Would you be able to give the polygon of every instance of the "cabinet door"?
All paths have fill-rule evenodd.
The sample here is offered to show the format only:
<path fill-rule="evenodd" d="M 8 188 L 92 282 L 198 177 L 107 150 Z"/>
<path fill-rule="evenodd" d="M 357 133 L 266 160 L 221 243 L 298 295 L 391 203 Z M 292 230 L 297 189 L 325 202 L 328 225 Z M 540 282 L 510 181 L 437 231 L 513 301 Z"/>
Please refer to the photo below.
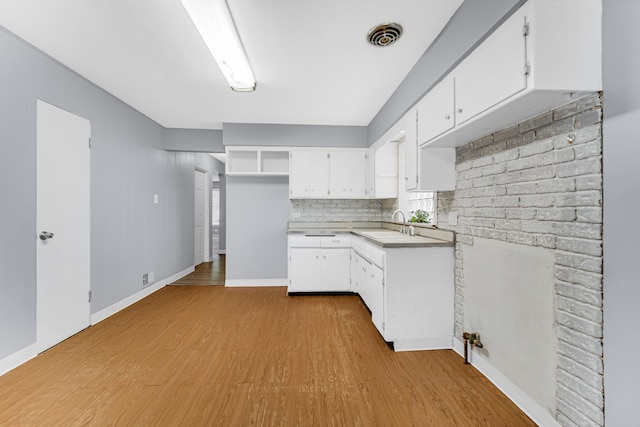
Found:
<path fill-rule="evenodd" d="M 358 262 L 360 268 L 358 274 L 358 292 L 366 306 L 370 309 L 371 305 L 370 296 L 370 290 L 371 286 L 370 279 L 370 270 L 372 266 L 368 261 L 358 255 Z"/>
<path fill-rule="evenodd" d="M 370 303 L 369 307 L 372 313 L 372 321 L 380 333 L 384 336 L 384 323 L 385 319 L 384 312 L 384 274 L 382 270 L 375 265 L 371 265 L 369 273 L 370 279 Z"/>
<path fill-rule="evenodd" d="M 322 290 L 321 273 L 322 260 L 320 256 L 321 254 L 321 249 L 313 248 L 294 248 L 290 250 L 289 273 L 290 284 L 288 290 L 290 292 L 313 292 Z"/>
<path fill-rule="evenodd" d="M 418 160 L 417 127 L 417 110 L 413 109 L 404 116 L 405 138 L 405 142 L 403 143 L 405 160 L 405 171 L 404 176 L 405 188 L 407 191 L 416 190 L 418 187 Z"/>
<path fill-rule="evenodd" d="M 454 72 L 455 78 L 455 94 L 456 124 L 459 125 L 526 88 L 527 81 L 525 69 L 526 59 L 525 38 L 523 34 L 524 20 L 524 13 L 520 10 L 513 15 L 502 25 L 469 56 L 462 63 Z"/>
<path fill-rule="evenodd" d="M 306 166 L 308 177 L 309 186 L 308 190 L 309 197 L 316 198 L 325 198 L 329 197 L 329 155 L 328 151 L 309 151 L 308 162 Z"/>
<path fill-rule="evenodd" d="M 388 141 L 376 150 L 374 159 L 375 167 L 375 198 L 396 198 L 398 189 L 398 145 L 396 141 Z"/>
<path fill-rule="evenodd" d="M 366 185 L 366 150 L 352 151 L 335 151 L 331 152 L 330 165 L 330 194 L 332 198 L 364 198 Z"/>
<path fill-rule="evenodd" d="M 305 197 L 310 197 L 309 192 L 309 176 L 310 151 L 299 150 L 291 151 L 290 158 L 290 178 L 289 182 L 290 190 L 290 197 L 294 198 Z"/>
<path fill-rule="evenodd" d="M 370 147 L 366 156 L 366 176 L 365 180 L 366 186 L 366 190 L 365 192 L 367 197 L 372 198 L 376 196 L 375 189 L 375 155 L 376 151 L 374 147 Z"/>
<path fill-rule="evenodd" d="M 358 256 L 356 252 L 352 248 L 350 251 L 350 265 L 351 269 L 350 274 L 350 283 L 352 292 L 358 293 L 358 283 L 360 272 Z"/>
<path fill-rule="evenodd" d="M 449 76 L 442 81 L 425 96 L 418 104 L 418 115 L 417 138 L 419 144 L 426 142 L 451 129 L 454 127 L 454 81 L 453 77 Z"/>
<path fill-rule="evenodd" d="M 337 292 L 350 291 L 350 273 L 351 269 L 350 262 L 350 249 L 346 248 L 334 248 L 332 249 L 323 249 L 321 253 L 322 259 L 322 286 L 323 290 Z"/>

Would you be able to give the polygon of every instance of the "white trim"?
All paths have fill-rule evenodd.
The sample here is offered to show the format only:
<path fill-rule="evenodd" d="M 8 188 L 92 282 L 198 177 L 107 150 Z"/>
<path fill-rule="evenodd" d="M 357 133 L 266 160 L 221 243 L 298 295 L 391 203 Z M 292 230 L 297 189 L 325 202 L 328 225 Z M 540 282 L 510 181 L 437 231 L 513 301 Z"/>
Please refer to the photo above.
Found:
<path fill-rule="evenodd" d="M 38 343 L 34 343 L 0 360 L 0 376 L 1 376 L 10 371 L 25 363 L 38 355 Z"/>
<path fill-rule="evenodd" d="M 432 337 L 418 338 L 394 340 L 393 343 L 394 350 L 398 352 L 407 351 L 432 350 L 452 349 L 452 336 L 448 336 Z"/>
<path fill-rule="evenodd" d="M 194 266 L 192 266 L 174 275 L 146 287 L 140 291 L 122 300 L 91 315 L 91 326 L 107 318 L 129 306 L 139 301 L 157 291 L 163 287 L 187 275 L 195 270 Z"/>
<path fill-rule="evenodd" d="M 222 255 L 226 254 L 226 250 L 225 249 L 221 249 L 220 251 L 220 248 L 217 252 L 219 256 L 220 255 L 222 254 Z"/>
<path fill-rule="evenodd" d="M 561 427 L 561 424 L 557 422 L 549 411 L 535 401 L 527 394 L 503 374 L 490 364 L 488 360 L 481 355 L 470 350 L 468 356 L 470 363 L 488 379 L 529 417 L 538 425 L 542 427 Z M 453 350 L 464 358 L 464 343 L 456 337 L 453 341 Z"/>
<path fill-rule="evenodd" d="M 280 286 L 284 287 L 288 286 L 288 279 L 236 279 L 232 280 L 225 280 L 225 287 L 269 287 Z"/>

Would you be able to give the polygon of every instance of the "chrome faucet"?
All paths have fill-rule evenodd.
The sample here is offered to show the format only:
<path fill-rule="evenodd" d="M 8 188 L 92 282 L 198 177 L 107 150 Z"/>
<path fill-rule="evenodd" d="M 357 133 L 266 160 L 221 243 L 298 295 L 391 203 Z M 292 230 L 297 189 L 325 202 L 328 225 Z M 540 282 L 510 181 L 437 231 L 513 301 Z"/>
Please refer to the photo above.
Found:
<path fill-rule="evenodd" d="M 402 216 L 403 225 L 400 230 L 400 233 L 405 234 L 406 234 L 407 230 L 406 229 L 406 220 L 404 212 L 403 212 L 400 210 L 395 210 L 392 214 L 391 220 L 393 221 L 396 214 L 397 213 L 401 214 Z"/>

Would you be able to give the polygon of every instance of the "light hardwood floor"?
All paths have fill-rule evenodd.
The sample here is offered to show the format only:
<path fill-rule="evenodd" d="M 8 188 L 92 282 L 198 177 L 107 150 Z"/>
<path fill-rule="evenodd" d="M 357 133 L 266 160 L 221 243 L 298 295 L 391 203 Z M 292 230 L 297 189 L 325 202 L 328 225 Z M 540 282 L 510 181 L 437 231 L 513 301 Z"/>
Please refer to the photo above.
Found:
<path fill-rule="evenodd" d="M 387 347 L 370 321 L 370 314 L 357 296 L 286 296 L 286 288 L 227 288 L 220 286 L 168 286 L 134 305 L 71 338 L 0 378 L 0 426 L 415 426 L 530 426 L 535 425 L 487 380 L 452 351 L 395 353 Z M 183 282 L 205 274 L 206 264 Z"/>

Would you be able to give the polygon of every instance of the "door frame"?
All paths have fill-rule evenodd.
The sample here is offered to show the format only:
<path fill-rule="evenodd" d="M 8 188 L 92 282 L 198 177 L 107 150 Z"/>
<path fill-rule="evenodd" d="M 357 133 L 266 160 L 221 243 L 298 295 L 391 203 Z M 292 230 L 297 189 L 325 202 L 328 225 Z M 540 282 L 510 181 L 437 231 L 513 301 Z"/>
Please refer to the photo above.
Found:
<path fill-rule="evenodd" d="M 36 173 L 40 178 L 36 179 L 36 281 L 36 349 L 38 354 L 56 345 L 91 325 L 91 179 L 91 153 L 90 149 L 91 133 L 91 124 L 90 120 L 43 100 L 37 98 L 36 103 Z M 52 108 L 81 120 L 85 121 L 88 126 L 88 132 L 86 144 L 86 176 L 74 177 L 87 184 L 81 195 L 82 208 L 88 217 L 86 221 L 86 229 L 76 227 L 72 228 L 74 242 L 80 242 L 81 251 L 86 251 L 86 258 L 87 264 L 82 266 L 82 270 L 77 268 L 77 258 L 73 258 L 73 262 L 76 267 L 71 267 L 76 271 L 82 271 L 82 275 L 86 280 L 86 290 L 85 299 L 78 299 L 78 293 L 74 294 L 77 301 L 86 301 L 82 305 L 82 310 L 86 312 L 86 318 L 81 325 L 74 323 L 73 332 L 69 330 L 61 331 L 56 336 L 48 335 L 43 337 L 43 314 L 51 312 L 51 310 L 43 310 L 42 303 L 44 290 L 42 283 L 45 266 L 41 264 L 44 246 L 49 241 L 41 241 L 39 236 L 45 223 L 42 219 L 48 214 L 42 211 L 41 201 L 42 193 L 42 186 L 40 180 L 45 173 L 41 166 L 45 163 L 44 153 L 57 152 L 60 150 L 43 150 L 44 145 L 41 145 L 41 113 Z M 75 168 L 74 175 L 79 171 Z M 72 306 L 77 308 L 81 310 L 79 306 Z"/>
<path fill-rule="evenodd" d="M 204 244 L 203 253 L 204 262 L 208 262 L 212 261 L 210 252 L 211 242 L 211 223 L 211 196 L 210 192 L 212 187 L 210 180 L 210 175 L 207 170 L 195 166 L 194 172 L 199 172 L 204 174 L 203 204 L 204 208 L 204 213 L 203 240 Z M 194 202 L 194 210 L 195 208 L 195 200 Z M 195 188 L 195 182 L 194 184 L 194 190 Z M 195 211 L 194 216 L 195 218 Z"/>

